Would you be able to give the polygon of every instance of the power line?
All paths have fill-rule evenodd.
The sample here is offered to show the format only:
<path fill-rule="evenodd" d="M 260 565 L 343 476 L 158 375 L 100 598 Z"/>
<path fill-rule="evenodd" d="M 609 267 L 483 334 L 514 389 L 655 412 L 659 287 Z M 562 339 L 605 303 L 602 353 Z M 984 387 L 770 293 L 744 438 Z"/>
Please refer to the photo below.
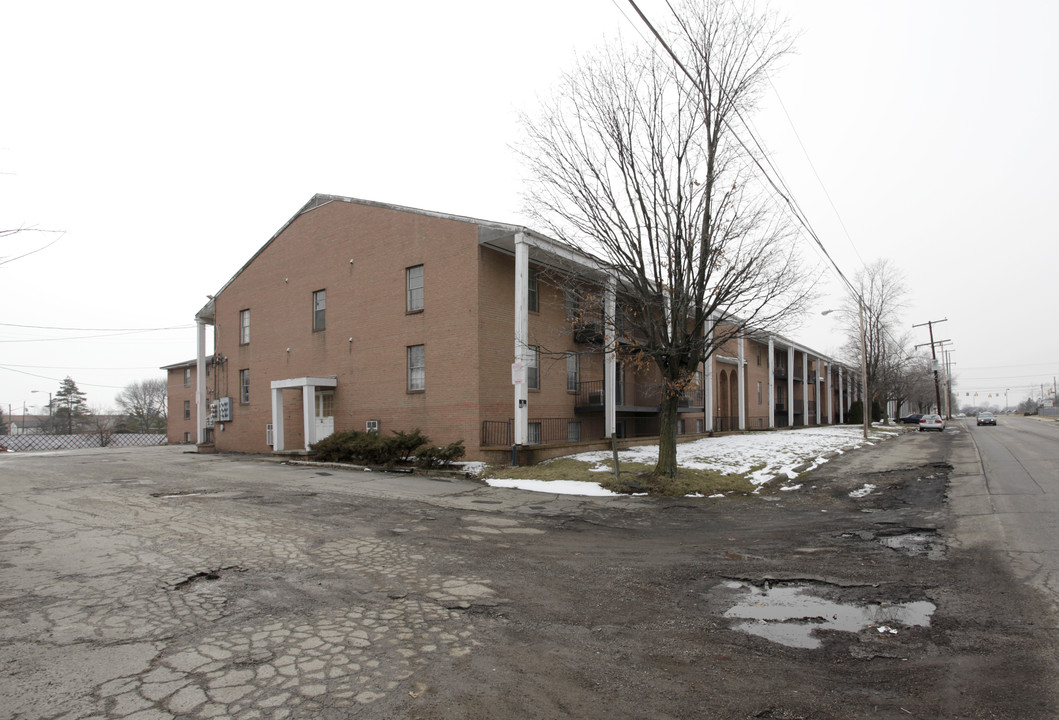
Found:
<path fill-rule="evenodd" d="M 60 383 L 63 381 L 63 378 L 58 378 L 17 370 L 13 368 L 5 366 L 0 366 L 0 370 L 6 370 L 28 376 Z M 90 387 L 92 387 L 123 390 L 125 386 L 113 386 L 83 382 L 78 384 Z"/>
<path fill-rule="evenodd" d="M 726 127 L 777 194 L 785 201 L 794 217 L 820 249 L 838 276 L 852 293 L 863 303 L 863 299 L 826 248 L 793 196 L 778 170 L 752 130 L 750 125 L 734 103 L 728 99 L 733 112 L 743 125 L 761 156 L 772 171 L 771 173 L 763 167 L 757 154 L 751 151 L 742 138 L 724 115 L 720 118 Z M 639 7 L 634 0 L 629 0 L 630 4 L 673 61 L 704 98 L 708 99 L 709 95 L 680 59 Z M 690 39 L 690 34 L 680 17 L 670 3 L 666 0 L 667 4 L 686 34 Z M 718 90 L 727 96 L 727 92 L 719 81 Z M 712 68 L 707 64 L 707 70 L 713 76 Z"/>
<path fill-rule="evenodd" d="M 30 325 L 7 323 L 0 322 L 0 326 L 28 329 L 56 330 L 61 331 L 94 332 L 144 332 L 183 329 L 194 328 L 195 324 L 187 324 L 175 326 L 140 328 L 96 328 L 74 327 L 46 326 Z"/>

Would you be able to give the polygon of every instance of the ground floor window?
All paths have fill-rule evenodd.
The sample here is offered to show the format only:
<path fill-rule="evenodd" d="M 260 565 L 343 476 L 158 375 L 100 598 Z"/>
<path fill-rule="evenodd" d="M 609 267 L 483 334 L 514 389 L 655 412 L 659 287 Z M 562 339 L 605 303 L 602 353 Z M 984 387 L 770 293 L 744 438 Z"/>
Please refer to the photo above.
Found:
<path fill-rule="evenodd" d="M 190 402 L 189 400 L 185 400 L 183 406 L 184 404 L 184 419 L 186 420 L 190 419 L 191 415 Z"/>
<path fill-rule="evenodd" d="M 704 423 L 703 419 L 699 418 L 700 419 L 696 419 L 696 433 L 701 435 L 704 431 Z"/>
<path fill-rule="evenodd" d="M 685 420 L 682 418 L 677 420 L 677 433 L 681 435 L 685 434 Z"/>
<path fill-rule="evenodd" d="M 581 442 L 581 423 L 576 421 L 570 421 L 568 424 L 568 442 Z"/>
<path fill-rule="evenodd" d="M 541 444 L 541 422 L 532 422 L 528 424 L 528 429 L 527 444 L 532 445 L 537 445 Z"/>

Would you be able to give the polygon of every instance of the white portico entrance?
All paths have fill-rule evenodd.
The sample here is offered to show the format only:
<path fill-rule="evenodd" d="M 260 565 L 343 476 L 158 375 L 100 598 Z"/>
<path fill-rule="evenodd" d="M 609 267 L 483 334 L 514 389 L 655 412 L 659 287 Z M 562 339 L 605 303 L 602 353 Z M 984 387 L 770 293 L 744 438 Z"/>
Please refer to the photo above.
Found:
<path fill-rule="evenodd" d="M 273 452 L 279 453 L 285 451 L 284 440 L 284 421 L 283 390 L 297 388 L 302 390 L 302 412 L 304 444 L 304 450 L 308 451 L 311 445 L 323 439 L 332 433 L 334 429 L 333 407 L 334 393 L 333 389 L 337 386 L 337 379 L 333 377 L 305 377 L 271 381 L 272 403 Z"/>

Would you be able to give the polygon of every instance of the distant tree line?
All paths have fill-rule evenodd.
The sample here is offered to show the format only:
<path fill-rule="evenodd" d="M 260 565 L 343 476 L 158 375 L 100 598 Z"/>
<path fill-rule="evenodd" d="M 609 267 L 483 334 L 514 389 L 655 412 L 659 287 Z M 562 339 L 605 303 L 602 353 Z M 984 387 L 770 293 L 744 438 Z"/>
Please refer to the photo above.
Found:
<path fill-rule="evenodd" d="M 68 375 L 60 384 L 58 391 L 51 395 L 46 416 L 37 417 L 34 432 L 50 434 L 73 434 L 87 432 L 98 432 L 104 437 L 114 433 L 138 433 L 165 432 L 167 424 L 167 386 L 164 378 L 154 378 L 138 381 L 125 386 L 115 398 L 117 410 L 89 407 L 86 394 L 78 388 L 77 383 Z M 0 434 L 8 434 L 10 419 L 0 414 Z"/>

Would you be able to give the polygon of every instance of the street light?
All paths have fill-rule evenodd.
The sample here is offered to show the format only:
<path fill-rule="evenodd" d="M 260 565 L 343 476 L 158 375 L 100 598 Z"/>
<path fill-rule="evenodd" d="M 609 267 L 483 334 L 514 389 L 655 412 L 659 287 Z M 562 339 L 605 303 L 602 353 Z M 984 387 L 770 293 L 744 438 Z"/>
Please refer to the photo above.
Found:
<path fill-rule="evenodd" d="M 862 397 L 863 436 L 866 441 L 869 436 L 869 429 L 871 418 L 871 414 L 870 401 L 868 397 L 867 371 L 866 356 L 866 340 L 864 320 L 864 308 L 863 299 L 858 295 L 856 298 L 858 303 L 859 317 L 859 327 L 861 351 Z M 825 316 L 834 311 L 830 309 L 820 312 Z"/>

